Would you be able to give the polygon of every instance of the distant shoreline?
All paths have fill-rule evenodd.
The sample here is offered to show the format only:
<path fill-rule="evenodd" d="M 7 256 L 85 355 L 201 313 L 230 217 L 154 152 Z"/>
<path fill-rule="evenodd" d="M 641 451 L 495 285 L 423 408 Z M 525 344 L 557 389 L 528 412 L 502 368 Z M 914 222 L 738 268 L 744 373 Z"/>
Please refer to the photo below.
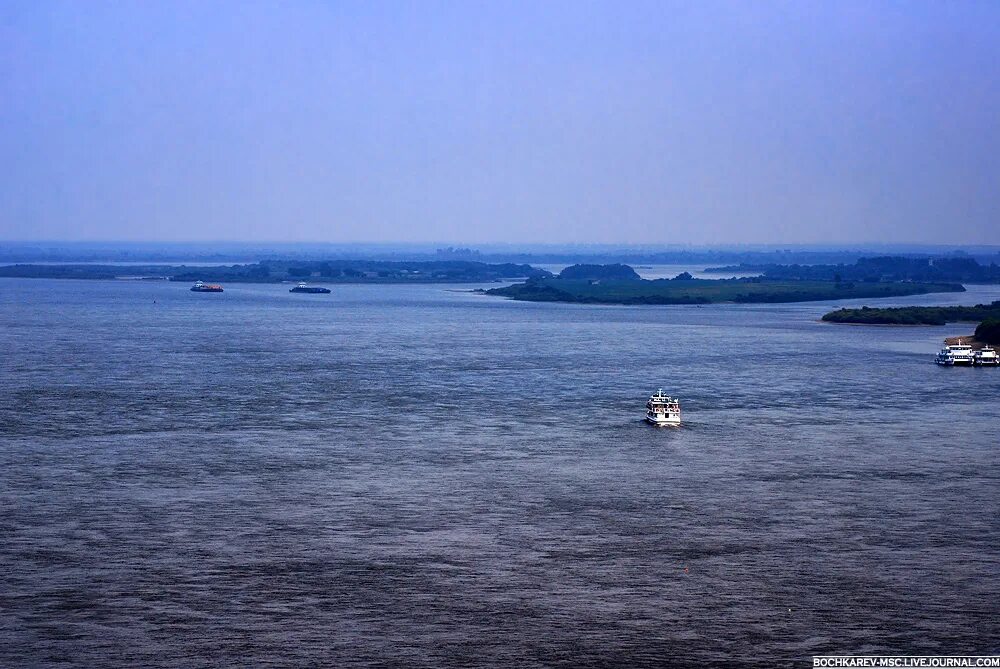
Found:
<path fill-rule="evenodd" d="M 156 264 L 122 265 L 66 264 L 21 264 L 0 266 L 0 277 L 26 279 L 33 278 L 56 279 L 154 281 L 163 280 L 173 282 L 192 283 L 198 280 L 215 283 L 241 283 L 264 284 L 308 282 L 319 284 L 426 284 L 489 283 L 551 277 L 551 272 L 525 264 L 503 263 L 496 264 L 468 261 L 377 261 L 359 260 L 307 261 L 286 259 L 247 264 L 200 266 Z"/>

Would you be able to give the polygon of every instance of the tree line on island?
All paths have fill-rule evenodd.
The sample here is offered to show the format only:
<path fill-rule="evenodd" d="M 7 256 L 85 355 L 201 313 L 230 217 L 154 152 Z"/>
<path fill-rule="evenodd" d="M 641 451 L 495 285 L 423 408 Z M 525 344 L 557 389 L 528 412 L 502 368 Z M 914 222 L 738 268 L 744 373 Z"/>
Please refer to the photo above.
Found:
<path fill-rule="evenodd" d="M 995 345 L 1000 345 L 1000 319 L 990 319 L 982 322 L 978 325 L 975 331 L 974 336 L 977 341 Z"/>
<path fill-rule="evenodd" d="M 557 276 L 540 276 L 529 278 L 525 282 L 483 291 L 488 294 L 518 300 L 605 304 L 705 304 L 721 302 L 754 303 L 776 303 L 868 297 L 891 297 L 938 292 L 960 292 L 965 288 L 957 283 L 930 283 L 910 281 L 876 281 L 855 283 L 838 280 L 798 279 L 775 279 L 767 277 L 751 277 L 724 279 L 695 279 L 686 271 L 670 279 L 644 280 L 630 266 L 621 264 L 605 265 L 578 264 L 566 268 Z"/>
<path fill-rule="evenodd" d="M 838 323 L 868 324 L 917 325 L 943 325 L 950 322 L 979 322 L 991 319 L 1000 319 L 1000 300 L 991 303 L 972 306 L 926 307 L 914 307 L 871 308 L 866 306 L 859 308 L 844 308 L 827 313 L 822 317 L 823 321 Z"/>

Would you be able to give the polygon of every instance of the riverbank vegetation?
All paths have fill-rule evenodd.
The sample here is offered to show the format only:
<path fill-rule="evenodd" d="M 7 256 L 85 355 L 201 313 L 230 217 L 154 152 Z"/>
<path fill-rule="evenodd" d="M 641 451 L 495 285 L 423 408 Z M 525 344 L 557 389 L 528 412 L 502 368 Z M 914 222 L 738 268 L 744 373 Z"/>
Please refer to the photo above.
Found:
<path fill-rule="evenodd" d="M 975 340 L 987 343 L 993 345 L 1000 345 L 1000 318 L 991 318 L 984 321 L 978 325 L 975 331 Z"/>

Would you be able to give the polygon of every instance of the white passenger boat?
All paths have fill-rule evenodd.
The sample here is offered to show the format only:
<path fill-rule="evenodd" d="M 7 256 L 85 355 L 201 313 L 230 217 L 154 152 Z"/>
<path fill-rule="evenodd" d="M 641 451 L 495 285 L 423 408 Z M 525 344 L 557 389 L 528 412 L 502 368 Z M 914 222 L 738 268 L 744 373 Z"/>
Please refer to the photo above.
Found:
<path fill-rule="evenodd" d="M 650 423 L 656 425 L 680 425 L 681 421 L 681 412 L 679 402 L 677 399 L 667 395 L 665 395 L 661 389 L 650 397 L 647 404 L 646 420 Z"/>
<path fill-rule="evenodd" d="M 974 353 L 974 364 L 977 366 L 995 366 L 1000 365 L 1000 357 L 999 359 L 997 353 L 991 346 L 985 346 Z"/>
<path fill-rule="evenodd" d="M 960 339 L 958 344 L 949 345 L 945 341 L 946 347 L 940 350 L 935 359 L 936 363 L 940 365 L 951 366 L 959 365 L 962 366 L 970 366 L 974 364 L 974 353 L 971 345 L 963 344 Z"/>

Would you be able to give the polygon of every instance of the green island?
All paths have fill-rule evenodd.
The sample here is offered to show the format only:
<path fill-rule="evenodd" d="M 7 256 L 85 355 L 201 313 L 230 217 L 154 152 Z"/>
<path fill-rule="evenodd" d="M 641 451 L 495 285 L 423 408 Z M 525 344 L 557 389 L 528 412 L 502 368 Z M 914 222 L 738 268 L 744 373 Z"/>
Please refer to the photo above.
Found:
<path fill-rule="evenodd" d="M 943 325 L 954 322 L 978 322 L 973 339 L 967 342 L 975 345 L 988 344 L 1000 344 L 1000 299 L 989 304 L 980 304 L 973 306 L 872 308 L 868 307 L 841 309 L 827 313 L 822 317 L 823 321 L 836 323 L 886 325 Z"/>
<path fill-rule="evenodd" d="M 823 321 L 838 323 L 893 325 L 943 325 L 950 322 L 979 322 L 989 320 L 1000 320 L 1000 299 L 990 304 L 981 304 L 973 306 L 871 308 L 866 306 L 859 308 L 844 308 L 827 313 L 822 317 Z"/>
<path fill-rule="evenodd" d="M 550 272 L 524 264 L 465 261 L 396 261 L 350 260 L 311 261 L 297 260 L 268 260 L 250 264 L 203 266 L 168 265 L 26 264 L 0 266 L 0 277 L 29 278 L 88 279 L 102 280 L 115 279 L 160 280 L 187 282 L 202 281 L 220 283 L 278 283 L 288 281 L 308 281 L 320 283 L 474 283 L 498 281 L 515 278 L 540 278 L 552 276 Z"/>
<path fill-rule="evenodd" d="M 487 294 L 525 301 L 636 305 L 704 304 L 725 302 L 746 303 L 781 303 L 856 298 L 882 298 L 941 292 L 962 292 L 965 287 L 951 283 L 895 282 L 864 282 L 860 283 L 810 280 L 773 280 L 757 277 L 712 280 L 691 278 L 686 272 L 672 279 L 645 280 L 641 279 L 603 279 L 604 271 L 598 271 L 591 277 L 581 277 L 580 265 L 564 269 L 559 277 L 532 278 L 522 283 L 481 291 Z M 620 275 L 623 271 L 617 267 L 613 273 Z"/>

